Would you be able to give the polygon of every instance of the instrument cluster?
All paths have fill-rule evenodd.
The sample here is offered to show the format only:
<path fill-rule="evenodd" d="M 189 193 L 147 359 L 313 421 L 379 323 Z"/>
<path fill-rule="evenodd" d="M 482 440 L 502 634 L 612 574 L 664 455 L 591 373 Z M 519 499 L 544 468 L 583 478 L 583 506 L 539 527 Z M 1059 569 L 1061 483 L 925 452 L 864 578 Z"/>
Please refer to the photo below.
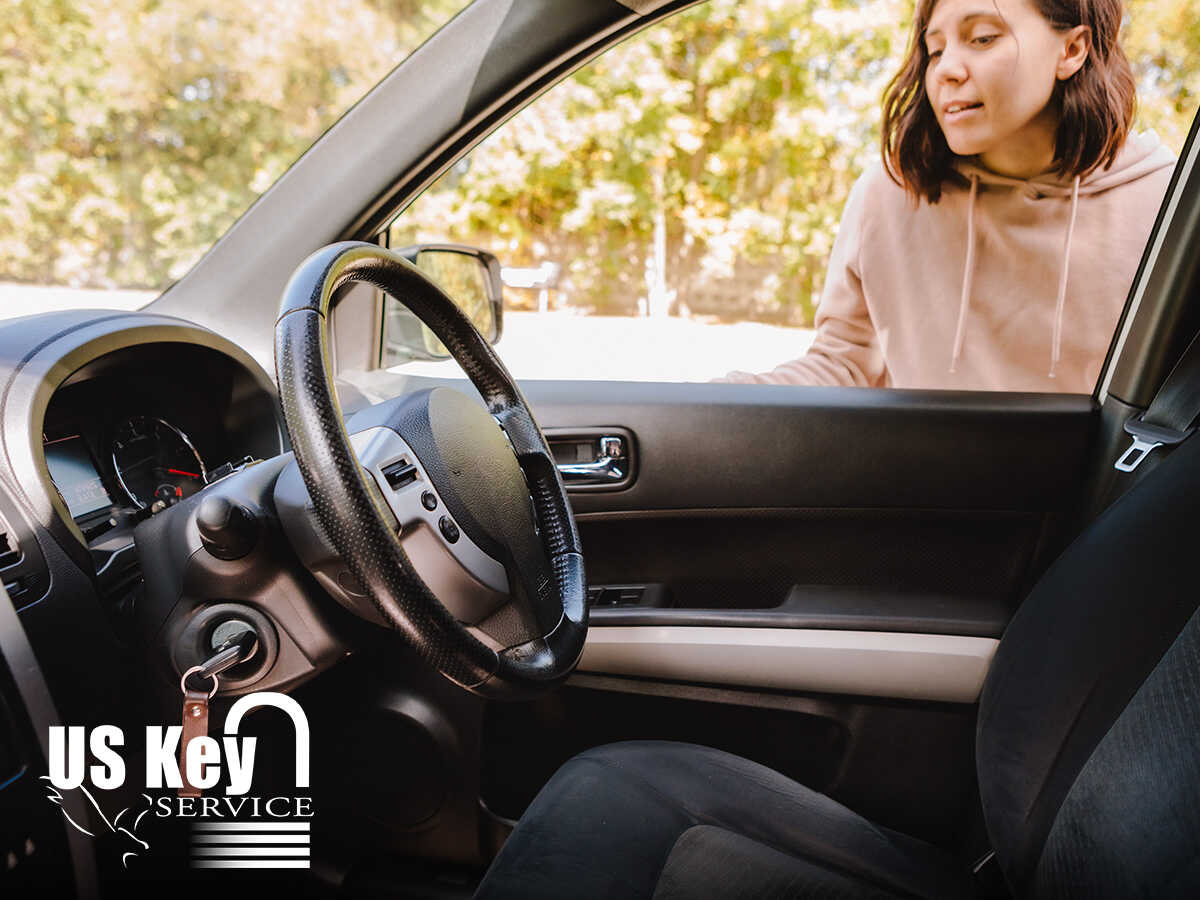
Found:
<path fill-rule="evenodd" d="M 88 539 L 122 522 L 151 516 L 193 495 L 222 474 L 250 460 L 271 457 L 281 450 L 278 425 L 270 396 L 245 384 L 247 376 L 234 361 L 208 348 L 188 345 L 147 345 L 97 360 L 68 379 L 52 398 L 45 417 L 42 440 L 47 471 L 68 512 Z"/>

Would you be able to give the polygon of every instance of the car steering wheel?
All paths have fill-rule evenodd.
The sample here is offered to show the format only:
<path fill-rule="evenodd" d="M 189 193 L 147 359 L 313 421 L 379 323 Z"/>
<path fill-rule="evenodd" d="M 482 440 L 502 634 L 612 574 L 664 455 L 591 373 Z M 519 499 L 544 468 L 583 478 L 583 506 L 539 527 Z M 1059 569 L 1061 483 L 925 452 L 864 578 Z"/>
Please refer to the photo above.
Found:
<path fill-rule="evenodd" d="M 298 267 L 285 289 L 275 330 L 276 369 L 287 430 L 317 521 L 385 624 L 401 632 L 425 660 L 461 687 L 485 696 L 522 696 L 554 685 L 571 673 L 583 649 L 588 619 L 584 565 L 576 523 L 554 460 L 524 397 L 498 356 L 453 300 L 416 267 L 390 250 L 363 242 L 341 242 L 315 252 Z M 355 452 L 334 389 L 326 325 L 331 301 L 341 288 L 356 281 L 371 284 L 403 303 L 439 338 L 484 398 L 488 411 L 451 388 L 437 388 L 396 407 L 381 422 L 387 442 L 403 450 L 394 462 L 378 456 L 368 464 Z M 424 476 L 404 494 L 450 513 L 424 534 L 461 558 L 469 543 L 503 566 L 510 588 L 499 608 L 464 618 L 459 597 L 434 594 L 406 551 L 397 532 L 399 500 L 389 481 L 400 462 L 406 463 L 401 479 Z"/>

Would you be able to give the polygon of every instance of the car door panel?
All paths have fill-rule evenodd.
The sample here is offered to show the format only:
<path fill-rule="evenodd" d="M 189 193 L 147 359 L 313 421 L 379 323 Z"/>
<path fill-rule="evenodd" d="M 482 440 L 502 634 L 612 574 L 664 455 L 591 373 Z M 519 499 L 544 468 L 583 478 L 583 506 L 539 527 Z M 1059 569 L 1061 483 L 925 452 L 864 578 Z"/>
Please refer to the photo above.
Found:
<path fill-rule="evenodd" d="M 636 438 L 637 477 L 627 490 L 574 495 L 593 593 L 592 635 L 580 671 L 727 685 L 973 703 L 1004 625 L 1032 576 L 1040 545 L 1076 495 L 1080 465 L 1096 410 L 1090 398 L 698 385 L 538 383 L 525 386 L 542 423 L 553 432 L 618 423 Z M 653 586 L 655 603 L 644 603 L 629 586 Z M 615 593 L 616 603 L 598 602 Z"/>
<path fill-rule="evenodd" d="M 668 385 L 529 381 L 524 388 L 543 427 L 555 430 L 619 424 L 635 436 L 638 475 L 626 491 L 572 494 L 585 547 L 590 584 L 662 584 L 667 590 L 658 608 L 597 608 L 595 623 L 743 625 L 754 627 L 836 627 L 998 636 L 1077 498 L 1086 445 L 1097 415 L 1090 397 L 714 385 Z"/>

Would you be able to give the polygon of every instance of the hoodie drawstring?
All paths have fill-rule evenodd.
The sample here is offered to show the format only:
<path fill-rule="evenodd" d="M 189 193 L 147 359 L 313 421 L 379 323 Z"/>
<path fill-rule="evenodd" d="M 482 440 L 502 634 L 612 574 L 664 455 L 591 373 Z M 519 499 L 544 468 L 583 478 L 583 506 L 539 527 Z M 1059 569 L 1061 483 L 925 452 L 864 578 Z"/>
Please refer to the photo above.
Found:
<path fill-rule="evenodd" d="M 970 194 L 968 205 L 967 234 L 967 248 L 962 287 L 958 320 L 954 339 L 951 362 L 949 372 L 954 373 L 961 354 L 973 277 L 975 247 L 974 224 L 974 210 L 979 181 L 978 176 L 972 173 Z"/>
<path fill-rule="evenodd" d="M 978 174 L 971 174 L 971 185 L 968 203 L 967 230 L 967 247 L 958 317 L 949 372 L 954 374 L 961 355 L 974 272 L 975 252 L 974 214 L 979 182 Z M 1069 224 L 1065 235 L 1052 336 L 1052 354 L 1048 377 L 1056 378 L 1056 368 L 1061 356 L 1061 337 L 1071 250 L 1078 205 L 1080 178 L 1076 176 L 1073 183 Z"/>
<path fill-rule="evenodd" d="M 1056 367 L 1060 357 L 1062 323 L 1069 270 L 1070 254 L 1077 212 L 1080 178 L 1076 175 L 1073 185 L 1070 221 L 1065 238 L 1053 329 L 1051 366 L 1048 375 L 1051 379 L 1056 377 Z"/>

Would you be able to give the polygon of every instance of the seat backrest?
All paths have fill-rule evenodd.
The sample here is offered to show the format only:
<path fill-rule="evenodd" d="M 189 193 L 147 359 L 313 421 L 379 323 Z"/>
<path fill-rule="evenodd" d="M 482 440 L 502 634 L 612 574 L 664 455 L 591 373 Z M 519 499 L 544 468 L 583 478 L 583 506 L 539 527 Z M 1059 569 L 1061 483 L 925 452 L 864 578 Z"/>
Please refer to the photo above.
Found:
<path fill-rule="evenodd" d="M 1012 620 L 999 647 L 981 696 L 977 740 L 977 770 L 986 823 L 997 859 L 1016 896 L 1200 896 L 1200 558 L 1200 436 L 1185 442 L 1085 530 L 1041 579 Z"/>

